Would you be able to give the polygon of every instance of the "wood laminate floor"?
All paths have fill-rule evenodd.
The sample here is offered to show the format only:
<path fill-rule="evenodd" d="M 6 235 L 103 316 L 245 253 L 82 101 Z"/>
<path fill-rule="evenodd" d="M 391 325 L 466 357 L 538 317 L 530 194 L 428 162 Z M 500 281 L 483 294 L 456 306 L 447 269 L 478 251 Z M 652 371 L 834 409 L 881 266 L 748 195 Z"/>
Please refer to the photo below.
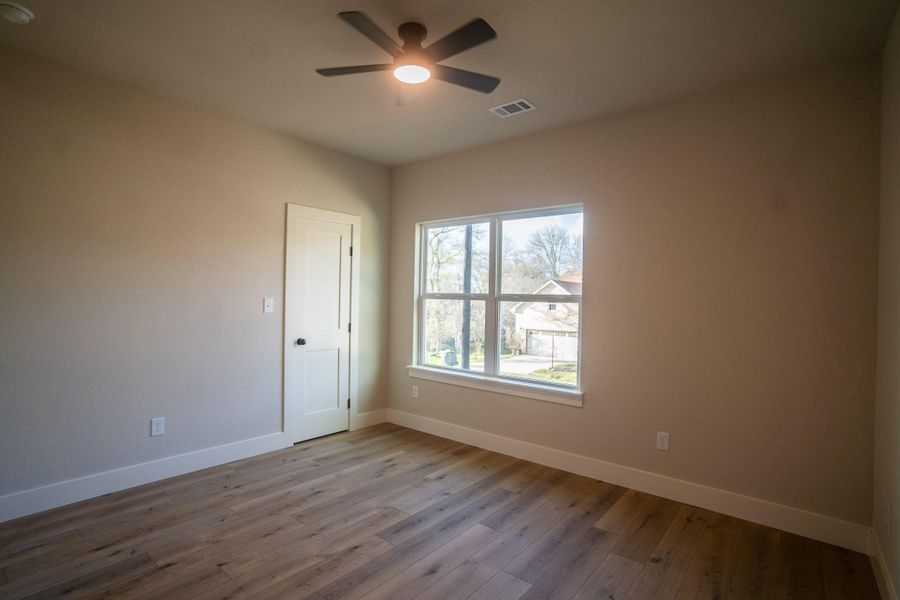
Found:
<path fill-rule="evenodd" d="M 0 524 L 0 598 L 254 599 L 527 600 L 542 598 L 585 600 L 652 599 L 858 599 L 879 598 L 867 557 L 759 525 L 410 430 L 387 424 L 303 443 L 284 450 L 136 488 Z"/>

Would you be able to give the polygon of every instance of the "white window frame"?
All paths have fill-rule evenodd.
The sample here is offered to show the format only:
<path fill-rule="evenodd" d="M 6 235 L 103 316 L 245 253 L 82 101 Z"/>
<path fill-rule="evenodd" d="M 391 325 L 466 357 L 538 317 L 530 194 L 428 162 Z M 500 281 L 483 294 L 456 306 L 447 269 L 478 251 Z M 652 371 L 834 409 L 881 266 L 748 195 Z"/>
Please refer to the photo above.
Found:
<path fill-rule="evenodd" d="M 488 214 L 471 217 L 423 222 L 417 224 L 416 247 L 415 314 L 412 364 L 408 366 L 409 376 L 488 391 L 581 407 L 584 395 L 581 388 L 582 321 L 582 295 L 561 296 L 556 294 L 503 294 L 501 288 L 501 274 L 498 266 L 502 263 L 502 229 L 504 220 L 583 213 L 583 204 L 569 204 L 538 209 Z M 502 302 L 560 303 L 564 300 L 565 304 L 578 304 L 579 315 L 577 377 L 575 386 L 547 383 L 535 380 L 499 374 L 500 307 Z M 487 293 L 436 293 L 427 291 L 426 256 L 427 228 L 470 225 L 482 223 L 489 224 L 489 264 Z M 425 359 L 424 318 L 425 300 L 472 300 L 485 302 L 485 365 L 483 373 L 426 364 Z"/>

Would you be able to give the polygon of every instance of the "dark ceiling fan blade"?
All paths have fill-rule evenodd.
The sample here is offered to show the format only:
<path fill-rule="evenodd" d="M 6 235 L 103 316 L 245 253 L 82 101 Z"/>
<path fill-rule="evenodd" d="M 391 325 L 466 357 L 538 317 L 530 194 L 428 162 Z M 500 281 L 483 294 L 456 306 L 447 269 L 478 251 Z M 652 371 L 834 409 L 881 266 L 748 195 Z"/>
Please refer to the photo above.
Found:
<path fill-rule="evenodd" d="M 430 45 L 426 50 L 431 57 L 433 61 L 437 62 L 495 38 L 497 34 L 485 20 L 479 18 L 470 22 Z"/>
<path fill-rule="evenodd" d="M 363 65 L 343 67 L 328 68 L 316 69 L 317 73 L 324 76 L 333 76 L 372 72 L 388 70 L 392 69 L 395 65 L 391 64 L 374 64 L 372 65 Z"/>
<path fill-rule="evenodd" d="M 402 55 L 402 50 L 400 46 L 363 13 L 358 11 L 347 11 L 338 13 L 341 18 L 377 45 L 396 58 Z"/>
<path fill-rule="evenodd" d="M 500 84 L 500 79 L 485 75 L 442 65 L 433 65 L 431 68 L 434 78 L 484 93 L 490 93 Z"/>

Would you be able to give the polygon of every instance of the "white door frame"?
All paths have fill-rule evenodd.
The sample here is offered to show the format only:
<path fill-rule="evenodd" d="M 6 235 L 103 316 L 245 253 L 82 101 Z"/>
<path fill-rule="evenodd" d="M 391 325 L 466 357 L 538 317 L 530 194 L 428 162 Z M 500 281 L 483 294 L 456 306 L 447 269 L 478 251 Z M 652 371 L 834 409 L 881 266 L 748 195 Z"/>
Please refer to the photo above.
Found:
<path fill-rule="evenodd" d="M 350 282 L 350 318 L 349 387 L 350 401 L 348 427 L 353 428 L 358 406 L 359 318 L 360 262 L 360 240 L 361 216 L 287 203 L 286 208 L 284 293 L 283 304 L 284 309 L 283 348 L 283 416 L 282 431 L 293 439 L 297 437 L 295 429 L 297 407 L 294 402 L 289 402 L 290 398 L 297 398 L 297 391 L 292 389 L 294 363 L 287 359 L 295 341 L 292 332 L 296 331 L 294 324 L 296 317 L 291 312 L 291 287 L 288 280 L 292 265 L 292 253 L 288 251 L 288 244 L 291 238 L 292 219 L 297 217 L 336 223 L 351 225 L 351 244 L 352 252 Z"/>

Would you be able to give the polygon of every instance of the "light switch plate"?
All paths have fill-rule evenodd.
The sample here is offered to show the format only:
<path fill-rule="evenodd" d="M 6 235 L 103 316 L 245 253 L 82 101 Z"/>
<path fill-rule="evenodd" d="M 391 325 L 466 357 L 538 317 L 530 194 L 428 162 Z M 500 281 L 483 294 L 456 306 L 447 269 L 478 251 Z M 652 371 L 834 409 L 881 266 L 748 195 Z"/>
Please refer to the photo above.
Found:
<path fill-rule="evenodd" d="M 264 297 L 264 313 L 273 313 L 274 309 L 274 298 L 270 297 Z"/>
<path fill-rule="evenodd" d="M 656 447 L 658 450 L 669 451 L 669 433 L 667 432 L 657 431 L 657 438 Z"/>

